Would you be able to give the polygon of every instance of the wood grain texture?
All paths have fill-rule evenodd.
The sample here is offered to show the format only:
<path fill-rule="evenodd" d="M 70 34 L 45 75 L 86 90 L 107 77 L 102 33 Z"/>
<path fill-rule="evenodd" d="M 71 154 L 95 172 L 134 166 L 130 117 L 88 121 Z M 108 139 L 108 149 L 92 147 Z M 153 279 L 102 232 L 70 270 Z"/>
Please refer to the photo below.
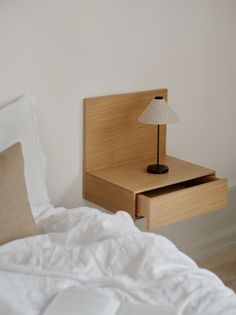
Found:
<path fill-rule="evenodd" d="M 165 174 L 151 174 L 146 171 L 147 166 L 156 163 L 156 153 L 157 127 L 140 123 L 136 120 L 155 96 L 162 96 L 167 100 L 167 89 L 158 89 L 156 90 L 89 98 L 84 100 L 84 197 L 89 200 L 111 211 L 125 210 L 134 218 L 141 215 L 147 217 L 148 228 L 154 228 L 224 207 L 226 203 L 226 181 L 211 180 L 209 176 L 214 176 L 215 172 L 213 170 L 166 155 L 166 126 L 161 126 L 160 135 L 160 163 L 169 166 L 169 172 Z M 185 187 L 185 182 L 208 176 L 208 182 L 191 187 Z M 179 184 L 179 188 L 172 186 Z M 146 195 L 137 195 L 141 193 L 145 193 Z"/>
<path fill-rule="evenodd" d="M 125 189 L 109 183 L 101 179 L 87 173 L 86 178 L 86 193 L 85 197 L 86 199 L 99 205 L 108 210 L 115 212 L 119 210 L 125 210 L 131 215 L 134 220 L 135 216 L 135 194 L 132 192 Z"/>
<path fill-rule="evenodd" d="M 158 89 L 156 90 L 122 94 L 89 98 L 84 99 L 84 167 L 85 171 L 89 171 L 104 168 L 125 164 L 129 162 L 147 159 L 156 159 L 156 147 L 157 131 L 156 126 L 144 124 L 137 122 L 137 118 L 141 114 L 152 99 L 156 96 L 163 96 L 167 101 L 167 89 Z M 165 155 L 166 141 L 166 126 L 162 125 L 160 133 L 160 156 Z"/>
<path fill-rule="evenodd" d="M 148 228 L 152 230 L 160 227 L 202 214 L 226 207 L 227 193 L 227 181 L 223 179 L 218 179 L 212 176 L 193 180 L 176 186 L 166 187 L 162 190 L 151 191 L 137 196 L 137 203 L 138 215 L 146 216 Z"/>
<path fill-rule="evenodd" d="M 161 158 L 161 162 L 169 166 L 169 172 L 164 174 L 153 174 L 147 173 L 146 168 L 149 164 L 153 164 L 156 160 L 148 160 L 138 161 L 126 164 L 108 168 L 106 168 L 89 172 L 89 173 L 102 179 L 106 181 L 129 190 L 133 191 L 134 193 L 138 193 L 162 187 L 189 180 L 198 177 L 202 177 L 208 175 L 214 174 L 214 171 L 210 169 L 185 161 L 167 155 Z"/>

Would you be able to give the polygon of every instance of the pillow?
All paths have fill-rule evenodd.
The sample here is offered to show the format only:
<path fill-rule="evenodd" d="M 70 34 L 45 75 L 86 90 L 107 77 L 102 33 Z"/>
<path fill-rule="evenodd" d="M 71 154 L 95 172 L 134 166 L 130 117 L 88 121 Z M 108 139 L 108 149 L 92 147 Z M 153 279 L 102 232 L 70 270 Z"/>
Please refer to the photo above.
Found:
<path fill-rule="evenodd" d="M 0 244 L 1 244 L 20 238 L 30 236 L 36 234 L 36 228 L 29 204 L 25 183 L 24 172 L 24 162 L 20 143 L 17 143 L 0 153 Z"/>
<path fill-rule="evenodd" d="M 0 151 L 3 150 L 17 142 L 21 142 L 25 167 L 25 179 L 28 196 L 32 211 L 34 216 L 37 216 L 42 211 L 49 206 L 49 200 L 46 187 L 44 169 L 45 171 L 45 158 L 40 143 L 36 123 L 36 119 L 33 108 L 34 99 L 32 95 L 25 95 L 15 101 L 0 109 Z"/>

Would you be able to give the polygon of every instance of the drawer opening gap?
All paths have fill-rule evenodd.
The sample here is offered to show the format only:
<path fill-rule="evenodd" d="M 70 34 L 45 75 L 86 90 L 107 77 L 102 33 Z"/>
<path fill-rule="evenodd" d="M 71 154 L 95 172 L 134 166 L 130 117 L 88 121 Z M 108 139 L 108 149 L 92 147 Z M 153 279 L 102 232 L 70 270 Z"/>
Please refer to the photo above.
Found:
<path fill-rule="evenodd" d="M 145 192 L 142 192 L 142 195 L 144 195 L 148 197 L 154 197 L 169 193 L 184 189 L 194 187 L 200 185 L 218 180 L 214 175 L 209 175 L 211 176 L 206 176 L 197 178 L 179 183 L 156 189 Z"/>

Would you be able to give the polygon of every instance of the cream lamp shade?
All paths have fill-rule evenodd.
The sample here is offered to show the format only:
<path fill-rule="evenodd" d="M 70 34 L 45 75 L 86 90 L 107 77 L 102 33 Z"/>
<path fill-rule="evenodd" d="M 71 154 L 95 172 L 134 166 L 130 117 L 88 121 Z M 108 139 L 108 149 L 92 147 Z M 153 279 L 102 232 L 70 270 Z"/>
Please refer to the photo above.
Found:
<path fill-rule="evenodd" d="M 154 174 L 160 174 L 167 173 L 169 169 L 168 166 L 160 164 L 159 161 L 159 145 L 160 125 L 163 125 L 176 123 L 180 120 L 177 116 L 167 103 L 163 98 L 162 96 L 156 96 L 150 103 L 140 116 L 138 117 L 138 121 L 142 123 L 147 124 L 157 125 L 157 163 L 153 165 L 149 165 L 147 168 L 147 172 Z"/>
<path fill-rule="evenodd" d="M 179 119 L 172 109 L 170 107 L 166 101 L 161 97 L 155 97 L 157 98 L 153 99 L 144 111 L 138 118 L 138 121 L 142 123 L 149 124 L 158 125 L 178 123 Z"/>

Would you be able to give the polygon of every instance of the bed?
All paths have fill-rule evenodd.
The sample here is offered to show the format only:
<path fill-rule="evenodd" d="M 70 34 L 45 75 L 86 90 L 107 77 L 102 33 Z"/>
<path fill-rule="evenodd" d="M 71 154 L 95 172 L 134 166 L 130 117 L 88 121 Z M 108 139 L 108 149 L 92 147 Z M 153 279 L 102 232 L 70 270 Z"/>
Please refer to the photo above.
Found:
<path fill-rule="evenodd" d="M 17 141 L 21 141 L 25 167 L 25 181 L 29 199 L 29 204 L 37 230 L 35 235 L 13 239 L 0 246 L 0 314 L 9 315 L 30 315 L 43 314 L 56 296 L 70 288 L 78 288 L 90 295 L 93 292 L 102 293 L 108 300 L 113 299 L 120 301 L 143 305 L 152 305 L 156 307 L 156 313 L 163 314 L 158 306 L 171 308 L 170 314 L 186 314 L 231 315 L 236 314 L 236 297 L 234 292 L 225 286 L 219 278 L 211 272 L 199 268 L 193 260 L 181 252 L 167 239 L 159 235 L 139 231 L 134 224 L 132 218 L 127 212 L 119 211 L 114 214 L 108 214 L 96 209 L 85 207 L 74 209 L 55 208 L 50 204 L 45 185 L 45 158 L 38 139 L 36 120 L 32 110 L 33 100 L 31 96 L 24 97 L 7 106 L 14 108 L 12 113 L 6 113 L 6 107 L 0 110 L 0 150 L 3 150 Z M 19 119 L 27 118 L 27 122 L 19 123 Z M 15 123 L 6 124 L 6 117 Z M 71 314 L 66 311 L 62 314 Z"/>

